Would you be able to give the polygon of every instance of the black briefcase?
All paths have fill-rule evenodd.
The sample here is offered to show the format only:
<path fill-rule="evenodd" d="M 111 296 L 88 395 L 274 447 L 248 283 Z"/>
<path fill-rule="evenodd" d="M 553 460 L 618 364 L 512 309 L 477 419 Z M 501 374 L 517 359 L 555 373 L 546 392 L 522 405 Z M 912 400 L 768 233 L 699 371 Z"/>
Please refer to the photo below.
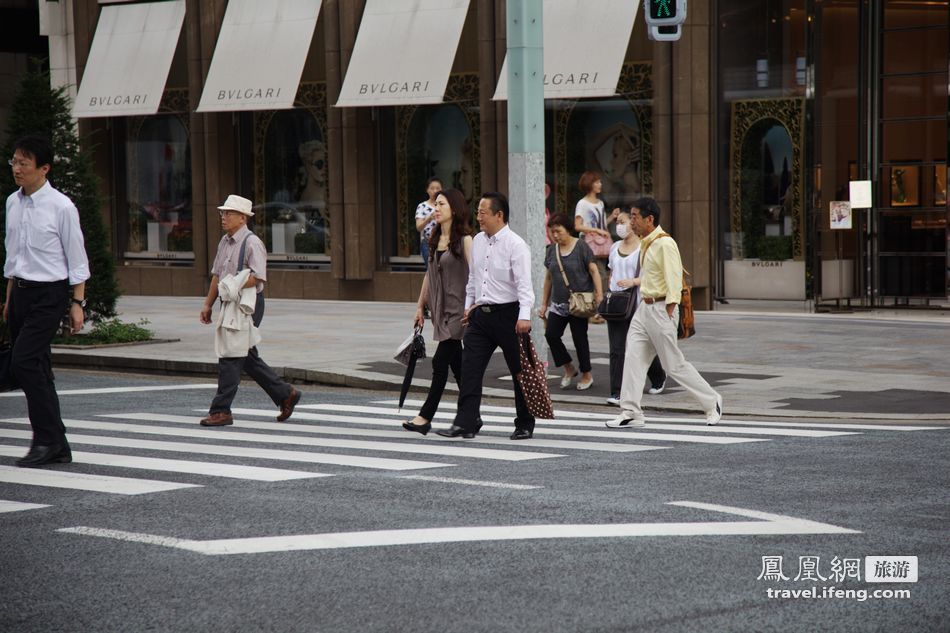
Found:
<path fill-rule="evenodd" d="M 0 392 L 12 391 L 18 389 L 19 387 L 14 378 L 12 370 L 12 347 L 11 342 L 7 341 L 0 344 Z"/>

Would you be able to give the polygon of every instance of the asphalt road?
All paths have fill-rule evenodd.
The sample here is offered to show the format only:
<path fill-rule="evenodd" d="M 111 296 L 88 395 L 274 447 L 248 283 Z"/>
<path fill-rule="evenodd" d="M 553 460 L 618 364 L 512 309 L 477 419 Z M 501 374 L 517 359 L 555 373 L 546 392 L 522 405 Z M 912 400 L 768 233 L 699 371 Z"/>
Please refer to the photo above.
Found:
<path fill-rule="evenodd" d="M 945 631 L 950 617 L 948 522 L 949 424 L 921 424 L 934 430 L 910 430 L 899 420 L 847 427 L 847 421 L 748 420 L 726 417 L 716 430 L 701 425 L 698 416 L 653 420 L 643 431 L 611 431 L 600 425 L 608 407 L 581 408 L 537 429 L 534 441 L 509 442 L 510 414 L 483 409 L 487 427 L 475 441 L 450 441 L 404 433 L 396 422 L 413 413 L 395 414 L 394 393 L 304 387 L 303 408 L 286 424 L 273 422 L 273 406 L 256 386 L 244 384 L 234 405 L 247 410 L 232 428 L 202 429 L 196 423 L 213 393 L 204 380 L 60 371 L 57 383 L 77 462 L 34 472 L 11 467 L 29 443 L 22 395 L 0 396 L 0 631 L 657 631 Z M 869 556 L 917 556 L 916 583 L 868 583 Z M 779 558 L 785 580 L 760 578 Z M 858 577 L 843 577 L 846 561 L 858 561 Z M 787 597 L 806 589 L 816 590 L 817 598 Z M 49 486 L 105 486 L 101 492 Z M 225 465 L 210 475 L 196 471 Z M 43 504 L 27 510 L 13 503 Z"/>

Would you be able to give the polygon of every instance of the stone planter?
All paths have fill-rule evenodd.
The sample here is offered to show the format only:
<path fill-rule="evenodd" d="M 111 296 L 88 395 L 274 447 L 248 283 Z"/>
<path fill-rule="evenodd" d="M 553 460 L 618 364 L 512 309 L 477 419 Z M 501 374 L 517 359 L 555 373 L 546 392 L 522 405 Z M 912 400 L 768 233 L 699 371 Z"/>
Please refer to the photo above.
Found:
<path fill-rule="evenodd" d="M 724 261 L 724 296 L 729 299 L 806 300 L 805 282 L 805 262 L 796 260 L 766 261 L 754 259 Z"/>

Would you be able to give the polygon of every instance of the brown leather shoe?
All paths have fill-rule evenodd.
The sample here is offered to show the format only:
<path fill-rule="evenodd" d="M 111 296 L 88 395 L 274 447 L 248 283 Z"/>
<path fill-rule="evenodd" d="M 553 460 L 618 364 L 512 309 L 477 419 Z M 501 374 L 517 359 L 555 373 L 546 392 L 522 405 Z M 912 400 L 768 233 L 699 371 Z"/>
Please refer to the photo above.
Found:
<path fill-rule="evenodd" d="M 200 420 L 200 424 L 203 426 L 224 426 L 233 424 L 233 418 L 231 413 L 225 412 L 215 412 Z"/>
<path fill-rule="evenodd" d="M 279 422 L 282 422 L 288 419 L 292 414 L 301 397 L 301 393 L 292 386 L 292 390 L 286 399 L 281 404 L 281 410 L 280 415 L 275 419 Z"/>

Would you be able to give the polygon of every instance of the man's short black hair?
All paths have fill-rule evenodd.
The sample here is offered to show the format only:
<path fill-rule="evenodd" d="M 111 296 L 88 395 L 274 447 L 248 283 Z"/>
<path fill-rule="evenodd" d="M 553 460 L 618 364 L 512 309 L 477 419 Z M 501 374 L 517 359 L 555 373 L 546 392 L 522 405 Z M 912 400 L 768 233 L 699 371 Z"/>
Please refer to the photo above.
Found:
<path fill-rule="evenodd" d="M 42 136 L 36 135 L 27 135 L 17 140 L 14 145 L 14 152 L 19 151 L 28 158 L 33 158 L 38 168 L 48 164 L 52 168 L 53 160 L 53 151 L 52 146 L 48 139 Z"/>
<path fill-rule="evenodd" d="M 494 213 L 501 212 L 503 215 L 503 221 L 507 224 L 509 220 L 509 204 L 507 198 L 502 194 L 498 192 L 486 192 L 481 195 L 481 199 L 488 199 L 490 203 L 490 207 Z"/>
<path fill-rule="evenodd" d="M 655 228 L 660 225 L 660 208 L 656 200 L 651 197 L 641 197 L 634 202 L 631 207 L 631 211 L 638 211 L 641 217 L 645 218 L 649 216 L 653 216 L 653 224 Z"/>

